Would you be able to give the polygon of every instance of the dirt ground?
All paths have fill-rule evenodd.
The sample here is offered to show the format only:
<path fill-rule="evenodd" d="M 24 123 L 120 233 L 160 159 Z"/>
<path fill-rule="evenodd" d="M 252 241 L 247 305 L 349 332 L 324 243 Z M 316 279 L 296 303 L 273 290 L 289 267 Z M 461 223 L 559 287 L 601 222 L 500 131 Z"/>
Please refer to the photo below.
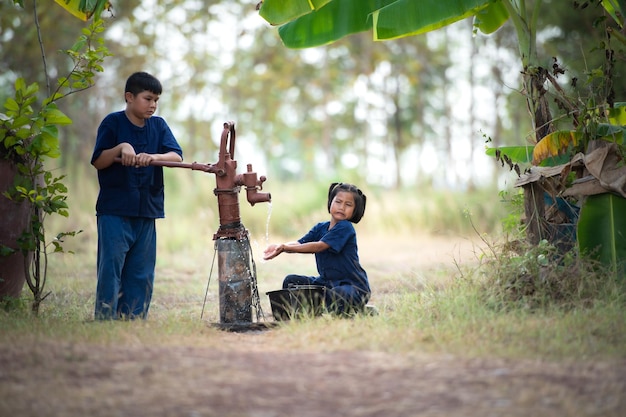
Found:
<path fill-rule="evenodd" d="M 192 345 L 138 346 L 132 343 L 116 347 L 97 345 L 43 342 L 29 346 L 5 345 L 0 352 L 0 417 L 56 416 L 69 417 L 90 416 L 94 417 L 137 416 L 166 417 L 292 417 L 369 416 L 373 417 L 454 416 L 476 417 L 497 416 L 611 417 L 626 416 L 626 361 L 588 362 L 552 362 L 527 360 L 473 359 L 437 354 L 395 355 L 377 352 L 287 352 L 269 348 L 273 330 L 219 333 L 221 349 Z M 447 245 L 445 253 L 432 241 L 418 253 L 394 259 L 400 265 L 426 268 L 443 257 L 448 264 L 455 259 L 471 257 L 474 249 L 462 241 Z M 365 242 L 363 253 L 371 251 L 398 253 L 397 248 L 390 247 L 380 248 Z"/>
<path fill-rule="evenodd" d="M 229 351 L 187 346 L 106 348 L 90 346 L 44 344 L 33 350 L 11 349 L 0 354 L 0 416 L 90 416 L 94 417 L 133 416 L 175 417 L 216 416 L 226 417 L 411 416 L 551 416 L 560 417 L 601 416 L 626 416 L 626 363 L 552 363 L 493 359 L 487 360 L 470 360 L 444 356 L 393 356 L 388 354 L 365 352 L 310 353 L 251 351 Z M 224 333 L 224 344 L 229 345 L 241 338 L 256 339 L 255 343 L 263 343 L 264 333 L 249 334 Z"/>

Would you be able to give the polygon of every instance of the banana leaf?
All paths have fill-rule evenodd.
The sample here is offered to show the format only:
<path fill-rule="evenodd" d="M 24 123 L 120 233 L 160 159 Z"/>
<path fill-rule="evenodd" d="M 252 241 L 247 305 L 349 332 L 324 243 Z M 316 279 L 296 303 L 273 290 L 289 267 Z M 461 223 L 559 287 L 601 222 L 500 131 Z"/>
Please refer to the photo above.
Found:
<path fill-rule="evenodd" d="M 272 25 L 281 25 L 309 13 L 322 7 L 332 0 L 293 0 L 291 1 L 267 0 L 263 2 L 259 12 L 260 16 L 262 17 Z"/>
<path fill-rule="evenodd" d="M 334 0 L 321 7 L 301 16 L 294 20 L 279 27 L 278 31 L 281 39 L 286 47 L 296 49 L 322 45 L 333 42 L 351 34 L 365 31 L 371 28 L 371 23 L 368 23 L 368 16 L 377 7 L 379 2 L 388 3 L 394 0 Z M 267 1 L 264 1 L 261 11 L 265 9 Z"/>
<path fill-rule="evenodd" d="M 577 227 L 577 234 L 580 253 L 588 255 L 610 268 L 619 277 L 623 279 L 626 273 L 626 198 L 610 193 L 604 193 L 596 195 L 588 196 L 582 207 Z"/>
<path fill-rule="evenodd" d="M 535 146 L 533 152 L 533 165 L 539 165 L 545 160 L 551 157 L 554 158 L 561 156 L 568 150 L 571 145 L 576 146 L 581 140 L 581 133 L 574 131 L 555 131 L 542 138 Z"/>
<path fill-rule="evenodd" d="M 279 34 L 286 47 L 293 48 L 305 48 L 328 44 L 353 33 L 372 30 L 374 40 L 385 40 L 414 35 L 438 29 L 473 15 L 475 27 L 485 34 L 493 33 L 509 20 L 509 8 L 517 7 L 524 8 L 524 2 L 509 0 L 504 1 L 490 0 L 265 0 L 261 3 L 260 14 L 269 24 L 280 26 Z M 602 0 L 601 4 L 612 18 L 622 27 L 626 8 L 626 0 Z M 611 33 L 619 39 L 625 38 L 618 29 Z M 84 2 L 88 0 L 78 0 Z"/>
<path fill-rule="evenodd" d="M 261 16 L 272 25 L 279 25 L 279 35 L 287 48 L 307 48 L 331 43 L 351 34 L 371 30 L 375 40 L 383 40 L 409 36 L 434 30 L 471 16 L 477 16 L 476 24 L 478 29 L 493 32 L 508 19 L 508 15 L 499 2 L 490 0 L 317 0 L 264 0 L 259 12 Z"/>
<path fill-rule="evenodd" d="M 502 146 L 500 147 L 490 147 L 485 150 L 486 155 L 494 157 L 498 155 L 505 155 L 514 163 L 529 163 L 532 159 L 533 152 L 534 146 Z"/>
<path fill-rule="evenodd" d="M 500 1 L 491 3 L 484 9 L 478 11 L 474 17 L 474 26 L 478 28 L 483 34 L 491 34 L 498 30 L 509 18 L 509 14 L 502 2 Z"/>
<path fill-rule="evenodd" d="M 508 13 L 500 7 L 489 7 L 493 2 L 482 0 L 449 0 L 445 1 L 437 0 L 396 0 L 385 7 L 377 9 L 372 13 L 374 40 L 387 40 L 426 33 L 449 25 L 469 17 L 476 16 L 480 13 L 478 28 L 488 28 L 492 33 L 508 19 Z"/>
<path fill-rule="evenodd" d="M 623 25 L 623 18 L 626 14 L 626 0 L 602 0 L 601 2 L 603 6 L 610 16 L 622 27 Z"/>
<path fill-rule="evenodd" d="M 103 11 L 111 6 L 109 0 L 55 0 L 55 2 L 77 18 L 81 20 L 86 21 L 93 17 L 97 20 Z"/>

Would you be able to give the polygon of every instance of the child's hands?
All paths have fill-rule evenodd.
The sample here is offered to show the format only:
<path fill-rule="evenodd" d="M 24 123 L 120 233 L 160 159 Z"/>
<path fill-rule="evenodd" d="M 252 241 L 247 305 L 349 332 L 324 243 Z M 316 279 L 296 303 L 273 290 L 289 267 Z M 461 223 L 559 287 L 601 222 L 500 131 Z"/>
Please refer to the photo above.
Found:
<path fill-rule="evenodd" d="M 156 159 L 154 154 L 142 153 L 136 154 L 134 149 L 131 145 L 127 143 L 122 143 L 121 156 L 122 164 L 126 166 L 143 167 L 149 166 L 152 161 Z"/>
<path fill-rule="evenodd" d="M 144 153 L 140 153 L 136 155 L 135 162 L 135 166 L 139 166 L 144 167 L 149 166 L 152 161 L 155 160 L 155 156 L 151 154 Z"/>
<path fill-rule="evenodd" d="M 121 149 L 120 150 L 120 156 L 122 165 L 127 166 L 131 166 L 135 165 L 136 155 L 134 148 L 129 143 L 123 142 L 125 143 L 120 144 Z"/>
<path fill-rule="evenodd" d="M 264 256 L 263 259 L 265 260 L 269 260 L 274 258 L 280 254 L 281 252 L 282 254 L 283 249 L 282 245 L 272 244 L 267 247 L 264 252 Z"/>

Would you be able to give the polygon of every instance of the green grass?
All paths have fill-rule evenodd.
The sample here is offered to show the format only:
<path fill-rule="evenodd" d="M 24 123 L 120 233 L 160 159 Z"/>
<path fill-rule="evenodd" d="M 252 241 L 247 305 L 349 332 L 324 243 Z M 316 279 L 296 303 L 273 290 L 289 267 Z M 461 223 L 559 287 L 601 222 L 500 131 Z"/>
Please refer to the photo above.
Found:
<path fill-rule="evenodd" d="M 441 254 L 442 263 L 419 267 L 407 261 L 430 243 L 429 236 L 476 236 L 462 211 L 479 213 L 476 230 L 497 233 L 492 227 L 503 217 L 496 192 L 465 196 L 449 193 L 364 189 L 369 196 L 366 217 L 357 227 L 359 236 L 371 249 L 361 258 L 368 271 L 374 292 L 372 301 L 381 312 L 378 316 L 341 319 L 326 316 L 282 324 L 260 335 L 240 335 L 235 346 L 245 349 L 253 345 L 269 351 L 300 350 L 310 351 L 365 350 L 407 354 L 448 354 L 469 357 L 543 358 L 555 360 L 584 359 L 623 359 L 626 355 L 626 313 L 622 290 L 600 292 L 594 302 L 574 303 L 565 308 L 548 305 L 538 309 L 526 308 L 521 304 L 509 309 L 495 308 L 485 298 L 484 260 L 474 259 L 458 265 L 446 254 Z M 213 269 L 206 304 L 205 295 L 214 254 L 212 237 L 218 224 L 213 178 L 198 177 L 186 184 L 188 173 L 177 170 L 167 194 L 167 219 L 159 221 L 159 251 L 154 296 L 148 321 L 104 323 L 92 321 L 96 279 L 95 266 L 96 235 L 93 208 L 96 194 L 94 173 L 82 175 L 82 181 L 70 184 L 71 216 L 67 219 L 50 219 L 50 234 L 63 230 L 84 230 L 81 234 L 66 241 L 66 248 L 75 254 L 52 254 L 50 258 L 48 289 L 51 293 L 43 303 L 38 318 L 30 315 L 27 288 L 23 300 L 4 305 L 0 313 L 0 344 L 57 342 L 66 343 L 147 345 L 152 344 L 181 344 L 233 349 L 224 339 L 233 336 L 211 325 L 219 321 L 217 264 Z M 243 222 L 250 231 L 263 309 L 268 318 L 272 315 L 265 292 L 279 288 L 284 275 L 290 272 L 315 273 L 313 258 L 307 255 L 291 255 L 268 262 L 261 261 L 261 253 L 267 242 L 298 238 L 316 221 L 327 218 L 324 198 L 326 185 L 272 184 L 269 179 L 266 187 L 274 196 L 268 230 L 268 206 L 261 204 L 249 208 L 242 192 L 240 199 Z M 381 250 L 404 235 L 406 256 L 393 260 Z"/>
<path fill-rule="evenodd" d="M 626 316 L 623 300 L 616 296 L 599 300 L 592 306 L 566 309 L 552 308 L 537 310 L 513 309 L 509 311 L 498 311 L 486 305 L 479 286 L 450 269 L 423 272 L 412 271 L 379 278 L 371 276 L 378 289 L 373 298 L 381 314 L 373 317 L 359 316 L 349 320 L 326 317 L 283 323 L 268 331 L 263 348 L 272 351 L 298 350 L 311 351 L 361 350 L 406 354 L 448 354 L 469 357 L 540 358 L 554 360 L 585 359 L 618 359 L 626 356 Z M 205 259 L 186 259 L 186 266 L 170 265 L 159 267 L 150 317 L 148 321 L 103 323 L 91 321 L 95 283 L 92 258 L 63 255 L 53 259 L 49 289 L 51 294 L 43 305 L 39 317 L 31 317 L 27 301 L 0 312 L 0 343 L 40 343 L 49 341 L 67 343 L 143 345 L 190 345 L 219 347 L 225 333 L 213 327 L 219 320 L 217 293 L 217 270 L 212 278 L 202 320 L 201 316 L 210 265 Z M 260 291 L 266 316 L 270 318 L 271 312 L 265 292 L 277 288 L 287 268 L 286 263 L 268 263 L 258 265 Z M 311 268 L 309 259 L 297 256 L 288 262 L 289 268 Z M 243 349 L 247 341 L 245 334 L 241 340 Z"/>
<path fill-rule="evenodd" d="M 626 355 L 626 315 L 623 304 L 609 300 L 600 301 L 592 308 L 578 308 L 566 311 L 557 308 L 540 311 L 515 310 L 507 312 L 499 312 L 484 306 L 476 286 L 452 283 L 441 288 L 427 287 L 419 291 L 407 291 L 399 295 L 395 300 L 382 306 L 381 315 L 374 317 L 358 317 L 352 320 L 341 320 L 325 318 L 300 322 L 296 325 L 285 326 L 284 332 L 281 336 L 281 346 L 297 349 L 324 350 L 368 350 L 407 354 L 447 354 L 468 357 L 537 358 L 553 360 L 623 359 Z"/>

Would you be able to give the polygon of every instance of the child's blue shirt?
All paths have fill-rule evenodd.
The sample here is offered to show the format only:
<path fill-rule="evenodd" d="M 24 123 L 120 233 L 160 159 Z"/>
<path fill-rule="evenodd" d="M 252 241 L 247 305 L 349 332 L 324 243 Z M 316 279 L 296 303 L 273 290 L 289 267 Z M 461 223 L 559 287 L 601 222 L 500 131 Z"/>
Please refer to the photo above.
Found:
<path fill-rule="evenodd" d="M 318 223 L 304 236 L 297 241 L 303 243 L 321 241 L 329 245 L 328 249 L 315 254 L 317 269 L 321 279 L 327 282 L 333 287 L 345 284 L 351 284 L 369 293 L 370 289 L 367 274 L 359 262 L 356 232 L 351 222 L 342 219 L 329 231 L 330 221 Z"/>
<path fill-rule="evenodd" d="M 105 214 L 129 217 L 164 218 L 164 193 L 163 168 L 154 166 L 139 167 L 124 166 L 117 162 L 104 169 L 98 170 L 98 177 L 100 189 L 96 205 L 96 214 L 101 215 Z M 162 117 L 154 116 L 146 119 L 144 127 L 139 127 L 131 123 L 124 111 L 108 114 L 98 128 L 96 142 L 91 160 L 92 164 L 103 151 L 112 148 L 121 143 L 126 142 L 132 145 L 136 153 L 162 154 L 173 151 L 182 156 L 182 151 L 168 125 Z"/>

